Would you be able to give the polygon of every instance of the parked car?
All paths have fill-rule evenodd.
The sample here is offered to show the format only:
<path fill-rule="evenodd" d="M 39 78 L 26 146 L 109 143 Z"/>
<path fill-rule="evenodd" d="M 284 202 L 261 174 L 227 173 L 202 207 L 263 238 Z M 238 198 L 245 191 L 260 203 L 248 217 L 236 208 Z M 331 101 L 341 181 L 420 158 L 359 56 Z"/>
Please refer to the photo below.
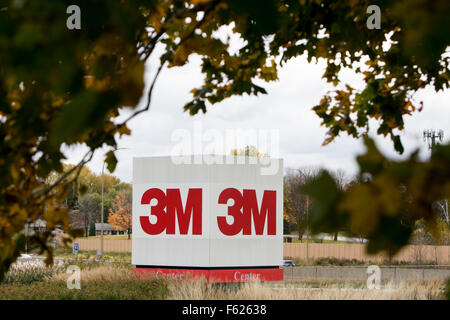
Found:
<path fill-rule="evenodd" d="M 295 265 L 292 260 L 283 260 L 283 267 L 294 267 Z"/>

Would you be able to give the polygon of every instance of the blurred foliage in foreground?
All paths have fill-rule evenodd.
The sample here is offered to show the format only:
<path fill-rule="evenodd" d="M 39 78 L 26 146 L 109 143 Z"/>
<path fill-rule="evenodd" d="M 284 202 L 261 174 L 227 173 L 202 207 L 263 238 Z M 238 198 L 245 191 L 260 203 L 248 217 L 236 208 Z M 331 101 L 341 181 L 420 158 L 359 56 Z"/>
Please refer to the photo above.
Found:
<path fill-rule="evenodd" d="M 450 278 L 447 282 L 446 286 L 445 297 L 448 300 L 450 300 Z"/>
<path fill-rule="evenodd" d="M 84 165 L 91 160 L 95 150 L 107 147 L 106 161 L 110 172 L 114 171 L 117 161 L 114 152 L 119 136 L 131 134 L 127 122 L 150 108 L 154 85 L 164 66 L 177 67 L 185 65 L 193 54 L 201 56 L 204 83 L 191 91 L 193 98 L 183 108 L 192 115 L 206 111 L 207 107 L 236 95 L 257 95 L 266 93 L 260 82 L 276 81 L 278 68 L 291 59 L 305 54 L 310 62 L 323 59 L 328 63 L 323 78 L 337 87 L 336 91 L 326 95 L 314 109 L 329 131 L 325 143 L 329 143 L 342 132 L 357 137 L 368 131 L 370 119 L 378 120 L 378 134 L 390 136 L 399 152 L 403 151 L 401 140 L 394 132 L 403 129 L 403 117 L 423 108 L 413 97 L 417 90 L 430 86 L 437 91 L 449 88 L 449 57 L 445 55 L 450 37 L 450 2 L 446 0 L 400 0 L 396 1 L 374 0 L 337 1 L 333 0 L 144 0 L 113 1 L 109 0 L 0 0 L 0 279 L 23 248 L 24 238 L 22 231 L 26 224 L 40 218 L 46 220 L 48 231 L 29 240 L 38 244 L 48 255 L 48 263 L 52 262 L 52 248 L 47 245 L 52 236 L 50 231 L 58 226 L 69 232 L 69 216 L 62 204 Z M 400 204 L 386 204 L 386 200 L 373 200 L 388 209 L 382 213 L 376 205 L 371 216 L 356 217 L 356 209 L 365 202 L 344 200 L 339 210 L 347 212 L 327 221 L 325 211 L 340 202 L 340 193 L 333 194 L 333 186 L 324 174 L 313 191 L 323 187 L 334 196 L 324 202 L 317 218 L 329 226 L 348 220 L 351 228 L 368 233 L 371 238 L 370 250 L 392 244 L 394 249 L 404 244 L 410 231 L 409 223 L 399 223 L 398 216 L 403 214 L 415 218 L 424 217 L 431 226 L 434 220 L 425 212 L 431 196 L 438 196 L 439 177 L 448 177 L 445 166 L 419 164 L 412 159 L 411 164 L 415 170 L 395 170 L 389 179 L 376 168 L 368 168 L 374 171 L 373 183 L 356 187 L 351 193 L 363 199 L 381 183 L 389 183 L 384 187 L 400 200 Z M 77 165 L 51 183 L 47 178 L 52 171 L 62 173 L 65 147 L 83 144 L 88 150 Z M 365 87 L 360 90 L 341 83 L 340 70 L 358 66 L 355 71 L 362 76 Z M 380 5 L 382 17 L 381 30 L 371 30 L 366 27 L 368 5 Z M 66 8 L 75 4 L 81 8 L 81 30 L 68 30 Z M 395 188 L 400 182 L 406 184 L 407 192 L 419 197 L 412 200 L 418 206 L 416 211 L 402 210 L 403 205 L 411 209 L 405 195 Z M 150 56 L 161 65 L 149 71 L 148 83 L 144 84 L 144 66 Z M 218 33 L 227 31 L 242 42 L 241 48 L 231 48 L 230 37 L 219 37 Z M 121 107 L 129 107 L 129 117 L 117 119 Z M 375 196 L 391 196 L 390 193 L 378 191 Z M 144 93 L 143 107 L 136 108 Z M 424 196 L 414 187 L 423 187 Z"/>
<path fill-rule="evenodd" d="M 322 232 L 329 233 L 343 230 L 368 239 L 367 249 L 368 253 L 377 253 L 384 250 L 387 255 L 393 255 L 408 243 L 413 233 L 414 227 L 418 222 L 423 222 L 435 239 L 439 239 L 442 235 L 442 219 L 439 213 L 433 210 L 433 205 L 437 200 L 450 198 L 450 145 L 436 146 L 429 162 L 419 162 L 417 152 L 413 153 L 408 160 L 398 161 L 388 160 L 377 148 L 372 139 L 365 137 L 366 153 L 357 157 L 360 173 L 359 182 L 343 191 L 328 172 L 324 171 L 303 187 L 303 191 L 311 196 L 314 200 L 310 218 L 310 224 L 313 232 L 318 233 Z M 446 221 L 444 232 L 448 232 L 448 226 Z"/>

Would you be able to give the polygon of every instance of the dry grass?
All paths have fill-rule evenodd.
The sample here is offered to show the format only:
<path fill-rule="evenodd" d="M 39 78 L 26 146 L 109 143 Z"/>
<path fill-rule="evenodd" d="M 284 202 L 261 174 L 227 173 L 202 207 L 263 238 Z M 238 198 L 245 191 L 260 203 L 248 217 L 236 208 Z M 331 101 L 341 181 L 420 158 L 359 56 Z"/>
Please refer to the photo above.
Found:
<path fill-rule="evenodd" d="M 445 283 L 441 281 L 392 283 L 383 284 L 382 290 L 368 290 L 363 282 L 299 281 L 271 283 L 221 284 L 215 284 L 202 280 L 190 280 L 183 282 L 170 281 L 166 282 L 152 278 L 137 280 L 128 264 L 81 263 L 77 265 L 81 268 L 81 290 L 68 290 L 66 282 L 70 274 L 66 273 L 66 264 L 49 268 L 45 267 L 41 261 L 34 263 L 21 263 L 13 267 L 7 278 L 0 287 L 0 299 L 85 299 L 89 300 L 96 299 L 136 299 L 217 300 L 271 300 L 275 299 L 292 300 L 361 300 L 394 299 L 411 300 L 434 299 L 443 299 Z"/>
<path fill-rule="evenodd" d="M 117 267 L 109 265 L 103 265 L 95 268 L 87 269 L 82 270 L 81 274 L 81 278 L 83 283 L 96 282 L 100 282 L 107 281 L 105 282 L 122 281 L 126 281 L 135 280 L 135 278 L 132 271 L 128 268 Z M 70 274 L 64 273 L 60 273 L 55 275 L 48 279 L 48 281 L 66 281 Z"/>
<path fill-rule="evenodd" d="M 76 255 L 73 254 L 72 249 L 61 247 L 54 252 L 54 256 L 57 258 L 61 258 L 73 260 L 85 260 L 96 261 L 96 251 L 81 251 Z M 103 256 L 103 260 L 120 262 L 124 262 L 131 263 L 131 252 L 105 252 Z"/>
<path fill-rule="evenodd" d="M 204 281 L 196 281 L 193 280 L 184 282 L 170 282 L 168 299 L 185 300 L 202 300 L 206 299 L 215 300 L 217 299 L 222 300 L 232 299 L 241 300 L 274 300 L 278 299 L 285 300 L 418 300 L 443 299 L 444 286 L 443 282 L 437 282 L 417 283 L 413 282 L 396 284 L 390 283 L 384 286 L 379 290 L 370 290 L 366 288 L 355 288 L 350 285 L 345 286 L 333 284 L 322 284 L 319 288 L 303 283 L 288 284 L 278 287 L 272 285 L 257 283 L 247 283 L 240 286 L 235 286 L 211 284 Z"/>
<path fill-rule="evenodd" d="M 25 285 L 22 280 L 23 276 L 21 275 L 16 279 L 17 275 L 13 274 L 12 280 L 7 283 L 0 285 L 0 300 L 77 300 L 149 300 L 164 299 L 167 295 L 167 287 L 166 282 L 149 279 L 149 281 L 141 281 L 135 278 L 129 265 L 104 265 L 92 264 L 79 265 L 81 268 L 81 289 L 68 289 L 67 284 L 68 278 L 71 274 L 65 272 L 65 269 L 57 273 L 42 277 L 37 280 L 29 281 Z"/>
<path fill-rule="evenodd" d="M 53 266 L 47 267 L 43 261 L 39 260 L 20 260 L 11 265 L 9 270 L 6 274 L 1 284 L 18 284 L 27 285 L 36 282 L 42 281 L 48 278 L 65 270 L 65 264 L 60 261 L 56 261 Z"/>

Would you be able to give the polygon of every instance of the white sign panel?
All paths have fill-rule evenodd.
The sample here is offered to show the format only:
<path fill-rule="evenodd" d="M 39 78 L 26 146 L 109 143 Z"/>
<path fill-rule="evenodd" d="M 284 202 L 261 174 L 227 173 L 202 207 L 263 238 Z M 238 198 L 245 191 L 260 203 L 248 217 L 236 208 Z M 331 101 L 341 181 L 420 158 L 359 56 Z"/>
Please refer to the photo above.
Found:
<path fill-rule="evenodd" d="M 133 158 L 133 215 L 132 264 L 140 266 L 201 267 L 239 267 L 278 266 L 282 265 L 283 203 L 283 168 L 281 159 L 270 159 L 270 163 L 248 163 L 251 158 L 228 156 L 223 156 L 223 162 L 218 164 L 194 163 L 181 163 L 180 158 L 166 157 L 153 157 Z M 264 171 L 268 166 L 278 169 Z M 269 171 L 273 174 L 263 174 Z"/>

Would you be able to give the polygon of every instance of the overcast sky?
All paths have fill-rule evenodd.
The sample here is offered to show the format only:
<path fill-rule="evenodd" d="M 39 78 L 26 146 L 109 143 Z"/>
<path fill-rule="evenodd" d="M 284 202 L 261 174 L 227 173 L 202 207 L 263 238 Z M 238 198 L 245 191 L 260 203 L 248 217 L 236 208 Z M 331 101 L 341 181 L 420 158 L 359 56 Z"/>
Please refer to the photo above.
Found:
<path fill-rule="evenodd" d="M 349 175 L 358 173 L 355 156 L 364 151 L 362 141 L 343 135 L 327 146 L 321 146 L 327 129 L 321 126 L 319 117 L 311 110 L 326 92 L 333 89 L 322 77 L 326 65 L 322 62 L 309 64 L 304 57 L 293 59 L 284 65 L 279 74 L 279 80 L 265 85 L 268 95 L 235 97 L 210 107 L 207 113 L 191 116 L 183 111 L 183 105 L 190 100 L 190 90 L 201 85 L 200 60 L 198 56 L 192 56 L 189 64 L 183 67 L 165 69 L 159 78 L 154 90 L 152 106 L 150 111 L 140 115 L 129 123 L 132 134 L 119 140 L 119 147 L 129 149 L 116 151 L 119 162 L 114 174 L 126 182 L 132 182 L 132 157 L 140 156 L 170 155 L 174 147 L 184 143 L 173 139 L 174 132 L 194 132 L 194 126 L 201 126 L 204 133 L 211 129 L 216 129 L 225 136 L 226 130 L 239 129 L 271 130 L 279 130 L 279 157 L 284 159 L 285 168 L 296 168 L 306 166 L 324 167 L 331 169 L 344 169 Z M 421 157 L 428 156 L 427 144 L 422 141 L 422 131 L 429 128 L 445 130 L 445 141 L 449 141 L 450 131 L 450 91 L 436 93 L 430 88 L 419 93 L 416 97 L 416 101 L 424 101 L 424 111 L 405 118 L 405 129 L 401 134 L 406 156 L 417 148 L 421 148 Z M 394 158 L 399 158 L 388 138 L 376 137 L 377 144 L 387 156 Z M 93 159 L 88 166 L 93 172 L 100 173 L 106 149 L 97 151 Z M 78 146 L 66 150 L 67 163 L 76 163 L 86 149 Z M 343 72 L 343 78 L 347 83 L 360 88 L 364 84 L 351 71 Z M 146 76 L 148 80 L 156 66 L 155 60 L 148 63 Z M 230 150 L 221 153 L 229 154 Z M 237 145 L 238 149 L 245 145 Z M 265 151 L 264 146 L 258 146 Z M 207 147 L 206 141 L 202 146 Z M 125 110 L 122 114 L 129 112 Z"/>

